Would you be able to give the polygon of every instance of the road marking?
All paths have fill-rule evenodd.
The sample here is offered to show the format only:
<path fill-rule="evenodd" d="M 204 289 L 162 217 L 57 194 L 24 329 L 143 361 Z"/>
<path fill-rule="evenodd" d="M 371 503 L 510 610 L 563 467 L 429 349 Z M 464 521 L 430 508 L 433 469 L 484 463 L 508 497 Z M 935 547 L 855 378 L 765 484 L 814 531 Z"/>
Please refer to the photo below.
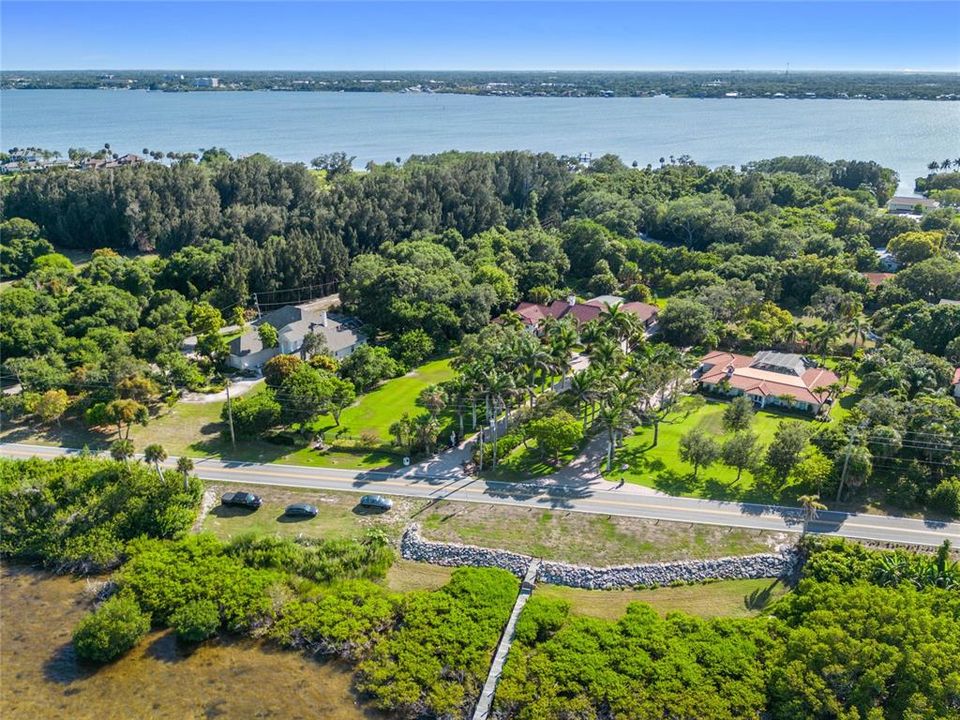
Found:
<path fill-rule="evenodd" d="M 637 512 L 660 513 L 651 517 L 671 522 L 732 526 L 737 524 L 702 518 L 708 516 L 739 519 L 741 527 L 779 532 L 800 532 L 800 528 L 787 522 L 793 518 L 780 510 L 770 509 L 753 514 L 734 509 L 644 503 L 640 501 L 609 499 L 596 496 L 567 498 L 563 495 L 555 496 L 546 491 L 526 492 L 522 485 L 499 481 L 485 482 L 485 488 L 469 487 L 478 479 L 470 477 L 445 478 L 441 476 L 401 476 L 385 471 L 371 471 L 295 466 L 301 472 L 283 472 L 280 464 L 277 470 L 266 470 L 263 463 L 244 463 L 234 468 L 224 467 L 223 462 L 212 458 L 202 458 L 194 472 L 204 480 L 258 484 L 257 479 L 247 480 L 235 476 L 254 476 L 277 481 L 272 483 L 261 480 L 259 484 L 272 484 L 319 490 L 364 492 L 358 485 L 372 484 L 379 488 L 394 488 L 400 491 L 395 494 L 432 499 L 434 492 L 447 492 L 443 500 L 522 506 L 529 500 L 544 500 L 569 503 L 563 510 L 598 514 L 627 515 L 604 507 L 623 508 Z M 872 530 L 892 535 L 929 535 L 937 538 L 958 537 L 949 526 L 941 529 L 914 528 L 902 525 L 880 525 L 864 522 L 856 515 L 840 512 L 834 529 L 820 532 L 824 534 L 847 534 Z M 0 447 L 1 454 L 28 457 L 46 456 L 59 457 L 72 454 L 62 448 L 47 446 L 12 446 Z M 497 485 L 513 489 L 506 498 L 493 495 Z M 830 519 L 811 522 L 812 528 L 835 525 Z M 342 489 L 316 487 L 317 482 L 347 486 Z M 324 474 L 328 472 L 355 473 L 353 477 Z M 923 522 L 910 518 L 891 518 L 906 523 Z M 363 478 L 366 473 L 382 475 L 384 479 Z M 662 513 L 679 514 L 680 518 L 663 518 Z M 681 517 L 685 513 L 700 515 L 700 519 Z M 782 509 L 799 513 L 799 508 Z M 220 466 L 205 465 L 205 460 Z M 216 474 L 222 474 L 228 477 L 209 477 Z"/>

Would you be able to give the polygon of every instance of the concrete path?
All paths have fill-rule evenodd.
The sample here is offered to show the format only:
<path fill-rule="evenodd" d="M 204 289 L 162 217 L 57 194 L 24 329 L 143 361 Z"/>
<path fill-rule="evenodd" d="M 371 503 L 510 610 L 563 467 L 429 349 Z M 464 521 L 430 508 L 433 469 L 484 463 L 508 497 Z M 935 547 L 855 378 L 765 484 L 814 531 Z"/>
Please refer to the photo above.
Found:
<path fill-rule="evenodd" d="M 496 688 L 500 678 L 514 638 L 516 623 L 522 611 L 534 588 L 541 564 L 540 559 L 536 559 L 531 562 L 521 586 L 513 609 L 496 650 L 488 675 L 473 715 L 473 720 L 487 720 L 491 710 Z"/>
<path fill-rule="evenodd" d="M 180 398 L 180 402 L 191 404 L 202 404 L 226 401 L 226 390 L 213 393 L 186 393 Z M 231 398 L 235 399 L 245 394 L 251 390 L 259 383 L 264 382 L 264 377 L 251 379 L 241 380 L 233 382 L 229 381 Z"/>

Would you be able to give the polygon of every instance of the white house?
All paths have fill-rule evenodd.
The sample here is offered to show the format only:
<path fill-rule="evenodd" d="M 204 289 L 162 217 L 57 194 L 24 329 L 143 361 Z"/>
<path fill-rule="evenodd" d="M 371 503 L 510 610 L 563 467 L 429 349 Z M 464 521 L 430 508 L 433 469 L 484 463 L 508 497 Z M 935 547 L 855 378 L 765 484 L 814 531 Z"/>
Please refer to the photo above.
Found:
<path fill-rule="evenodd" d="M 888 201 L 887 208 L 890 213 L 915 214 L 921 214 L 940 207 L 939 202 L 929 198 L 917 196 L 895 196 Z M 917 212 L 918 207 L 920 212 Z"/>

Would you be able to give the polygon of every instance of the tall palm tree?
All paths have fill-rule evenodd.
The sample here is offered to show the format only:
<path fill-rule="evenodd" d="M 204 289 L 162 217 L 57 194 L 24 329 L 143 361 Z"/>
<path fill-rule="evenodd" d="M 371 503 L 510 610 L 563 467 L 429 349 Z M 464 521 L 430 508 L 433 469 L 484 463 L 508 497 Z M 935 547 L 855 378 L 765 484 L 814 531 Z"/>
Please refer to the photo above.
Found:
<path fill-rule="evenodd" d="M 611 472 L 615 449 L 618 439 L 633 429 L 635 419 L 628 403 L 624 398 L 614 397 L 602 406 L 597 414 L 597 423 L 606 434 L 608 443 L 606 471 Z"/>
<path fill-rule="evenodd" d="M 523 351 L 522 359 L 526 374 L 524 383 L 529 394 L 530 408 L 534 406 L 538 374 L 541 378 L 544 391 L 554 362 L 553 356 L 539 343 Z"/>
<path fill-rule="evenodd" d="M 148 445 L 144 449 L 144 460 L 148 463 L 153 465 L 162 483 L 163 477 L 161 468 L 161 464 L 166 460 L 168 456 L 167 452 L 163 446 L 157 443 Z"/>
<path fill-rule="evenodd" d="M 827 356 L 833 344 L 842 333 L 836 323 L 822 323 L 815 331 L 813 339 L 814 347 L 819 351 L 821 362 L 825 362 Z"/>
<path fill-rule="evenodd" d="M 190 474 L 194 469 L 194 462 L 190 457 L 184 456 L 179 456 L 177 462 L 177 471 L 181 473 L 184 481 L 184 489 L 185 491 L 189 489 L 189 478 Z"/>
<path fill-rule="evenodd" d="M 787 327 L 784 332 L 784 338 L 787 345 L 793 348 L 797 347 L 802 343 L 806 336 L 807 329 L 805 324 L 800 320 L 796 320 Z"/>
<path fill-rule="evenodd" d="M 569 391 L 577 403 L 578 408 L 582 409 L 584 432 L 589 427 L 588 414 L 592 407 L 597 397 L 597 377 L 595 372 L 588 369 L 572 375 Z"/>
<path fill-rule="evenodd" d="M 817 518 L 819 511 L 828 509 L 825 504 L 821 503 L 818 495 L 803 495 L 798 497 L 798 501 L 801 505 L 803 516 L 803 528 L 801 537 L 804 537 L 807 533 L 811 522 Z"/>
<path fill-rule="evenodd" d="M 848 323 L 846 328 L 853 336 L 853 350 L 856 351 L 859 341 L 865 342 L 867 334 L 869 330 L 864 318 L 858 315 L 852 318 Z"/>
<path fill-rule="evenodd" d="M 496 469 L 498 458 L 498 450 L 497 446 L 498 426 L 497 419 L 501 408 L 506 408 L 505 398 L 513 392 L 515 387 L 514 379 L 510 374 L 499 371 L 493 367 L 483 377 L 483 388 L 486 398 L 487 406 L 490 410 L 487 416 L 492 432 L 493 451 L 492 466 Z"/>
<path fill-rule="evenodd" d="M 418 403 L 428 410 L 432 418 L 436 418 L 439 413 L 447 406 L 448 398 L 446 391 L 440 385 L 431 385 L 424 388 L 420 393 L 418 397 Z"/>

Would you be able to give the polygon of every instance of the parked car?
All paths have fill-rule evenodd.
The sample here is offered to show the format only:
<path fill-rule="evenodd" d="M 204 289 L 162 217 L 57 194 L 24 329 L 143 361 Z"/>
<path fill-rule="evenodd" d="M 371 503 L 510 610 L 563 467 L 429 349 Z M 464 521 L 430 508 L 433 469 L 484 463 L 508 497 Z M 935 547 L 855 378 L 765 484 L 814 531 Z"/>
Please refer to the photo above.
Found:
<path fill-rule="evenodd" d="M 244 507 L 251 509 L 258 509 L 262 504 L 262 499 L 257 495 L 247 492 L 228 492 L 223 495 L 221 499 L 222 505 Z"/>
<path fill-rule="evenodd" d="M 393 506 L 393 501 L 380 495 L 365 495 L 360 500 L 360 506 L 384 510 L 390 510 Z"/>
<path fill-rule="evenodd" d="M 286 507 L 284 515 L 292 517 L 315 517 L 318 513 L 317 507 L 306 503 L 296 503 Z"/>

